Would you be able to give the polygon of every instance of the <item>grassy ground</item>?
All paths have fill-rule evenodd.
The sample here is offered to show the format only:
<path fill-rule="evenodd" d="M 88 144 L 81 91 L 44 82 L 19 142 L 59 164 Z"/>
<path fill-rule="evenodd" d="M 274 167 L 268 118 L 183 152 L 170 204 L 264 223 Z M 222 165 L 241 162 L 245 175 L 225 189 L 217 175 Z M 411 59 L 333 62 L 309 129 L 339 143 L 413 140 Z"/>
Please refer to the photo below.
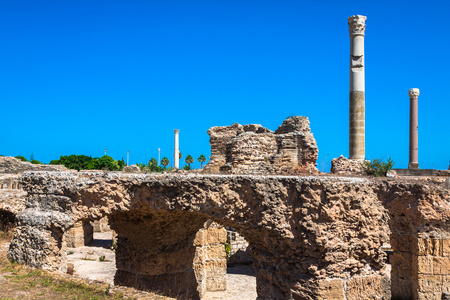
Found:
<path fill-rule="evenodd" d="M 107 284 L 87 282 L 81 279 L 68 278 L 68 276 L 54 274 L 42 270 L 34 269 L 14 263 L 9 262 L 6 255 L 8 244 L 12 237 L 12 230 L 0 231 L 0 299 L 59 299 L 151 299 L 170 299 L 165 297 L 148 293 L 143 295 L 133 289 L 123 288 L 124 292 L 116 291 Z"/>

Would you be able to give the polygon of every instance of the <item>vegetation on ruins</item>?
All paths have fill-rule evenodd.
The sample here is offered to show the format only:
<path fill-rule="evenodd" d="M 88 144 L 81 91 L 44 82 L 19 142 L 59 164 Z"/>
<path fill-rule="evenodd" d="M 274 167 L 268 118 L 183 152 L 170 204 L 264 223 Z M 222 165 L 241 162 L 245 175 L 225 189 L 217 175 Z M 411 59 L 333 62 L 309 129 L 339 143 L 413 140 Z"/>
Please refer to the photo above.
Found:
<path fill-rule="evenodd" d="M 26 162 L 29 160 L 27 159 L 23 156 L 16 156 L 14 157 L 22 161 Z"/>
<path fill-rule="evenodd" d="M 192 156 L 190 155 L 188 155 L 185 159 L 185 163 L 187 163 L 190 170 L 190 164 L 194 162 L 194 160 Z"/>
<path fill-rule="evenodd" d="M 60 156 L 60 159 L 50 161 L 49 165 L 64 165 L 67 169 L 84 170 L 104 170 L 115 171 L 122 170 L 125 164 L 123 158 L 120 160 L 115 160 L 111 157 L 107 155 L 100 157 L 92 158 L 92 156 L 80 155 L 75 155 L 73 154 L 69 156 Z"/>
<path fill-rule="evenodd" d="M 201 168 L 203 168 L 203 163 L 206 162 L 206 158 L 203 154 L 199 156 L 198 160 L 201 164 Z"/>
<path fill-rule="evenodd" d="M 161 167 L 157 165 L 157 161 L 155 158 L 151 158 L 148 162 L 148 164 L 139 163 L 137 164 L 139 167 L 141 171 L 152 172 L 161 172 L 162 170 L 162 168 Z"/>
<path fill-rule="evenodd" d="M 161 165 L 165 166 L 164 167 L 165 170 L 170 161 L 169 160 L 167 157 L 163 157 L 161 161 Z"/>
<path fill-rule="evenodd" d="M 390 158 L 389 157 L 385 163 L 382 159 L 376 158 L 371 161 L 367 160 L 363 162 L 362 167 L 364 171 L 366 174 L 375 176 L 379 177 L 386 176 L 387 172 L 388 172 L 392 169 L 395 164 L 395 162 Z"/>

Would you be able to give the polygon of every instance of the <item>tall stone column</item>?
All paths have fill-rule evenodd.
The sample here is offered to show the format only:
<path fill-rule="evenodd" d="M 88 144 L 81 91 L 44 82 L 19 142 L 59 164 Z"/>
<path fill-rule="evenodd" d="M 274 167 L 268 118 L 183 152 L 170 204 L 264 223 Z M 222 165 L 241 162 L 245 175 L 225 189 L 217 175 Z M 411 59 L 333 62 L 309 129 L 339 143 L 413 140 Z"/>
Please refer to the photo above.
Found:
<path fill-rule="evenodd" d="M 174 144 L 175 142 L 174 149 L 174 167 L 175 169 L 179 169 L 179 129 L 176 129 L 174 130 L 175 134 L 175 139 Z"/>
<path fill-rule="evenodd" d="M 350 75 L 349 128 L 349 159 L 365 159 L 365 79 L 364 56 L 364 48 L 365 22 L 367 17 L 360 15 L 349 16 L 348 21 L 350 37 Z"/>
<path fill-rule="evenodd" d="M 410 104 L 410 127 L 409 160 L 408 169 L 419 169 L 418 156 L 418 97 L 420 93 L 419 89 L 415 88 L 409 90 Z"/>

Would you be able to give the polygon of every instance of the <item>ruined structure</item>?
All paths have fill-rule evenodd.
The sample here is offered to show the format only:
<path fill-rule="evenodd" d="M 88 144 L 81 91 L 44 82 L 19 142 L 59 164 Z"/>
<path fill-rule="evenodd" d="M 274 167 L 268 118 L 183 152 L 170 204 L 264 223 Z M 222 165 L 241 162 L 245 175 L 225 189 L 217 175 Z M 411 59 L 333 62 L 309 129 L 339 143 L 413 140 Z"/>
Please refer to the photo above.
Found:
<path fill-rule="evenodd" d="M 4 156 L 0 156 L 0 174 L 20 174 L 27 171 L 67 171 L 67 168 L 61 165 L 56 165 L 36 164 L 32 164 L 29 162 L 25 162 L 13 157 Z"/>
<path fill-rule="evenodd" d="M 79 172 L 30 172 L 23 175 L 23 186 L 28 192 L 25 209 L 17 215 L 19 223 L 8 253 L 10 259 L 27 265 L 53 270 L 66 268 L 65 233 L 80 221 L 90 221 L 108 216 L 111 227 L 118 235 L 116 284 L 155 290 L 180 299 L 200 299 L 209 285 L 214 288 L 223 288 L 223 270 L 224 258 L 217 254 L 224 242 L 223 228 L 217 227 L 216 233 L 201 234 L 202 230 L 210 224 L 232 227 L 248 241 L 256 274 L 259 299 L 384 299 L 406 299 L 438 299 L 450 290 L 450 196 L 448 190 L 424 184 L 400 182 L 393 180 L 373 180 L 335 177 L 184 175 L 155 175 Z M 390 241 L 393 248 L 391 285 L 385 269 L 386 254 L 380 248 L 382 244 Z"/>
<path fill-rule="evenodd" d="M 207 131 L 210 136 L 211 156 L 209 163 L 205 167 L 205 172 L 216 173 L 221 172 L 231 174 L 285 174 L 295 170 L 305 173 L 317 173 L 316 162 L 318 155 L 318 147 L 309 126 L 309 121 L 307 117 L 301 117 L 297 116 L 288 118 L 280 125 L 278 129 L 274 132 L 257 124 L 241 125 L 237 123 L 230 126 L 224 126 L 212 127 Z"/>
<path fill-rule="evenodd" d="M 332 159 L 331 164 L 331 168 L 330 172 L 333 174 L 340 175 L 365 175 L 364 169 L 363 168 L 363 164 L 364 160 L 358 160 L 348 159 L 342 155 L 340 157 Z"/>

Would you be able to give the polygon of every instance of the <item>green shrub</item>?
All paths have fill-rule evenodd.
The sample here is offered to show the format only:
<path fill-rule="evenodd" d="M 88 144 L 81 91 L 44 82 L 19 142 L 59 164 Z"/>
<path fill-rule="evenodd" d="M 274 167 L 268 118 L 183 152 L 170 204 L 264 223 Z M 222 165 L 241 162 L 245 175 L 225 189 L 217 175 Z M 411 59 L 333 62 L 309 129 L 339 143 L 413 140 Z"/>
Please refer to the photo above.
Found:
<path fill-rule="evenodd" d="M 381 159 L 376 158 L 371 161 L 366 161 L 362 164 L 363 170 L 364 170 L 366 174 L 375 176 L 380 177 L 386 176 L 387 172 L 388 172 L 392 169 L 395 164 L 395 162 L 390 158 L 387 159 L 387 162 L 385 162 Z"/>
<path fill-rule="evenodd" d="M 15 156 L 15 158 L 19 159 L 19 160 L 27 162 L 29 160 L 25 158 L 26 157 L 20 156 Z"/>
<path fill-rule="evenodd" d="M 36 160 L 31 160 L 30 162 L 33 164 L 42 164 L 40 161 Z"/>
<path fill-rule="evenodd" d="M 188 171 L 189 170 L 191 169 L 189 165 L 185 165 L 183 168 L 183 169 Z"/>

